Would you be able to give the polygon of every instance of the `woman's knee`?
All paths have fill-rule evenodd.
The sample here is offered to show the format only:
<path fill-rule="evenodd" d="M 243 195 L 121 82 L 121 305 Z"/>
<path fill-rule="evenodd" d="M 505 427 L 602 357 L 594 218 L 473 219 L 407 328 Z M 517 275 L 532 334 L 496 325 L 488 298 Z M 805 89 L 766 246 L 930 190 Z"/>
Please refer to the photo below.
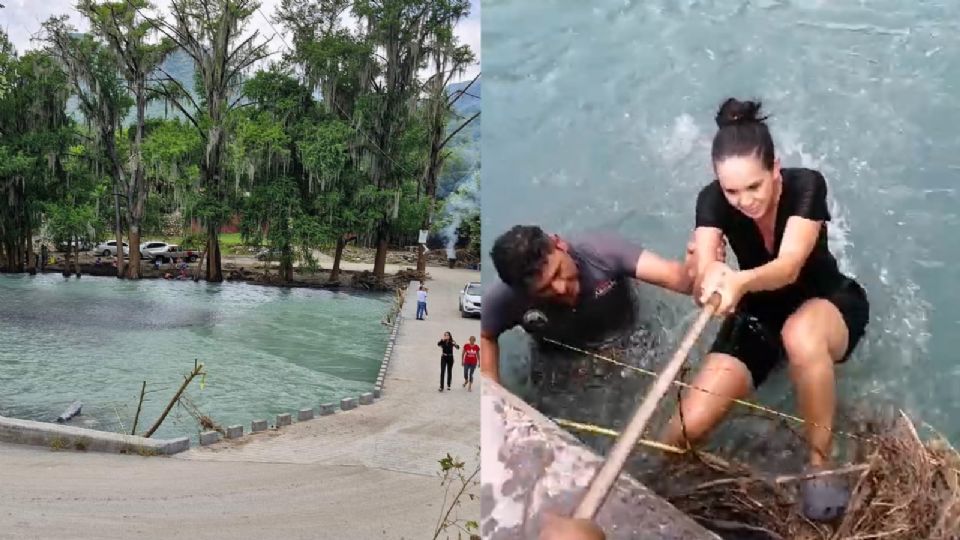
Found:
<path fill-rule="evenodd" d="M 842 318 L 834 307 L 824 300 L 814 300 L 804 305 L 786 321 L 781 331 L 781 338 L 791 366 L 795 368 L 823 364 L 832 364 L 836 356 L 841 356 L 845 348 L 846 328 Z"/>
<path fill-rule="evenodd" d="M 807 317 L 790 317 L 781 331 L 781 336 L 784 348 L 787 354 L 790 365 L 794 367 L 802 367 L 830 361 L 828 347 L 825 336 L 817 329 L 815 324 Z"/>
<path fill-rule="evenodd" d="M 671 438 L 677 442 L 687 441 L 692 444 L 700 441 L 706 437 L 726 414 L 735 399 L 742 398 L 749 394 L 751 386 L 749 372 L 744 364 L 735 358 L 724 355 L 709 355 L 705 364 L 693 382 L 694 388 L 687 389 L 681 395 L 680 406 L 673 419 Z"/>

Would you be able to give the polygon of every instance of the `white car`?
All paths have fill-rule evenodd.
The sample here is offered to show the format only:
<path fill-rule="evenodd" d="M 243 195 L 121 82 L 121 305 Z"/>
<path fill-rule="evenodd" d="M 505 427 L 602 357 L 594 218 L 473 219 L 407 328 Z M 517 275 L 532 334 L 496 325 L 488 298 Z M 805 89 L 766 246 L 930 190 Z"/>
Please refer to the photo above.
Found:
<path fill-rule="evenodd" d="M 115 239 L 110 241 L 102 242 L 93 249 L 95 253 L 106 257 L 115 255 L 117 252 Z M 129 255 L 129 247 L 127 243 L 123 242 L 123 255 Z"/>
<path fill-rule="evenodd" d="M 468 282 L 459 294 L 459 310 L 462 317 L 466 317 L 470 315 L 480 316 L 481 312 L 481 307 L 482 285 L 480 282 Z"/>
<path fill-rule="evenodd" d="M 158 254 L 167 250 L 168 244 L 164 242 L 154 241 L 149 241 L 140 244 L 139 249 L 142 259 L 151 260 Z"/>

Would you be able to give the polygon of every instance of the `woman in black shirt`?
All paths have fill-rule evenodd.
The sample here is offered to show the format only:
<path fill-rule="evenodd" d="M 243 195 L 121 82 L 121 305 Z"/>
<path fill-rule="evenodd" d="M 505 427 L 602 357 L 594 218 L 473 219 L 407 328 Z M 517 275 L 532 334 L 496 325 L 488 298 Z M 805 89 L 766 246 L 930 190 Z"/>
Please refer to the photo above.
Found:
<path fill-rule="evenodd" d="M 452 375 L 452 370 L 454 362 L 453 349 L 460 349 L 460 347 L 453 339 L 449 331 L 444 333 L 443 337 L 438 343 L 438 347 L 442 349 L 441 358 L 440 387 L 439 391 L 443 392 L 444 386 L 443 382 L 444 378 L 444 372 L 446 372 L 446 378 L 447 382 L 446 386 L 448 391 L 450 390 Z"/>
<path fill-rule="evenodd" d="M 694 294 L 702 304 L 715 292 L 722 298 L 716 313 L 726 318 L 693 384 L 713 394 L 691 390 L 682 398 L 683 427 L 677 414 L 667 426 L 664 440 L 681 445 L 685 437 L 692 442 L 706 436 L 726 414 L 733 402 L 723 397 L 743 398 L 760 385 L 781 358 L 787 361 L 801 414 L 805 418 L 810 470 L 822 469 L 829 459 L 835 399 L 834 364 L 845 362 L 864 334 L 870 313 L 866 293 L 854 279 L 841 273 L 827 245 L 826 222 L 830 220 L 825 179 L 818 171 L 804 168 L 782 168 L 775 157 L 772 139 L 763 117 L 759 117 L 760 103 L 738 101 L 731 98 L 723 103 L 716 117 L 719 129 L 712 143 L 712 162 L 717 178 L 700 191 L 696 208 L 695 246 L 698 263 Z M 809 519 L 830 520 L 843 513 L 849 496 L 838 476 L 809 479 L 802 485 L 803 509 Z M 713 257 L 724 235 L 737 258 L 739 270 L 733 270 Z"/>

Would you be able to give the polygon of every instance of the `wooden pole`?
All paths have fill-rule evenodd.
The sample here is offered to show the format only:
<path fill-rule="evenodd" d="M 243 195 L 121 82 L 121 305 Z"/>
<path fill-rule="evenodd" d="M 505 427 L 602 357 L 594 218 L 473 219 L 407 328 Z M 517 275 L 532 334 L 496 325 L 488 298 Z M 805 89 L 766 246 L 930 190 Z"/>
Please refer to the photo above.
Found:
<path fill-rule="evenodd" d="M 615 443 L 602 467 L 597 471 L 582 500 L 575 510 L 573 517 L 581 519 L 593 519 L 613 486 L 632 450 L 637 444 L 658 403 L 667 392 L 694 344 L 715 311 L 720 299 L 719 295 L 713 294 L 692 327 L 687 333 L 676 352 L 636 410 L 632 418 Z"/>
<path fill-rule="evenodd" d="M 138 404 L 138 406 L 132 428 L 131 435 L 135 435 L 139 417 L 141 411 L 142 405 L 144 398 L 146 381 L 143 381 L 140 397 Z"/>

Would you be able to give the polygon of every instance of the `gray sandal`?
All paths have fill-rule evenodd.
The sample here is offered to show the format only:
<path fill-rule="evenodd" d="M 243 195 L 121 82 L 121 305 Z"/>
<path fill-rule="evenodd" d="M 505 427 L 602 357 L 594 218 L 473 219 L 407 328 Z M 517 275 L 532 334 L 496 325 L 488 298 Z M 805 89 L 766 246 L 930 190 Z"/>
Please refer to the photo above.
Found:
<path fill-rule="evenodd" d="M 828 522 L 837 519 L 845 513 L 850 497 L 850 491 L 844 478 L 836 475 L 808 478 L 801 481 L 800 493 L 802 502 L 802 509 L 805 516 L 812 521 Z M 804 475 L 823 471 L 823 468 L 809 466 L 804 469 Z"/>

